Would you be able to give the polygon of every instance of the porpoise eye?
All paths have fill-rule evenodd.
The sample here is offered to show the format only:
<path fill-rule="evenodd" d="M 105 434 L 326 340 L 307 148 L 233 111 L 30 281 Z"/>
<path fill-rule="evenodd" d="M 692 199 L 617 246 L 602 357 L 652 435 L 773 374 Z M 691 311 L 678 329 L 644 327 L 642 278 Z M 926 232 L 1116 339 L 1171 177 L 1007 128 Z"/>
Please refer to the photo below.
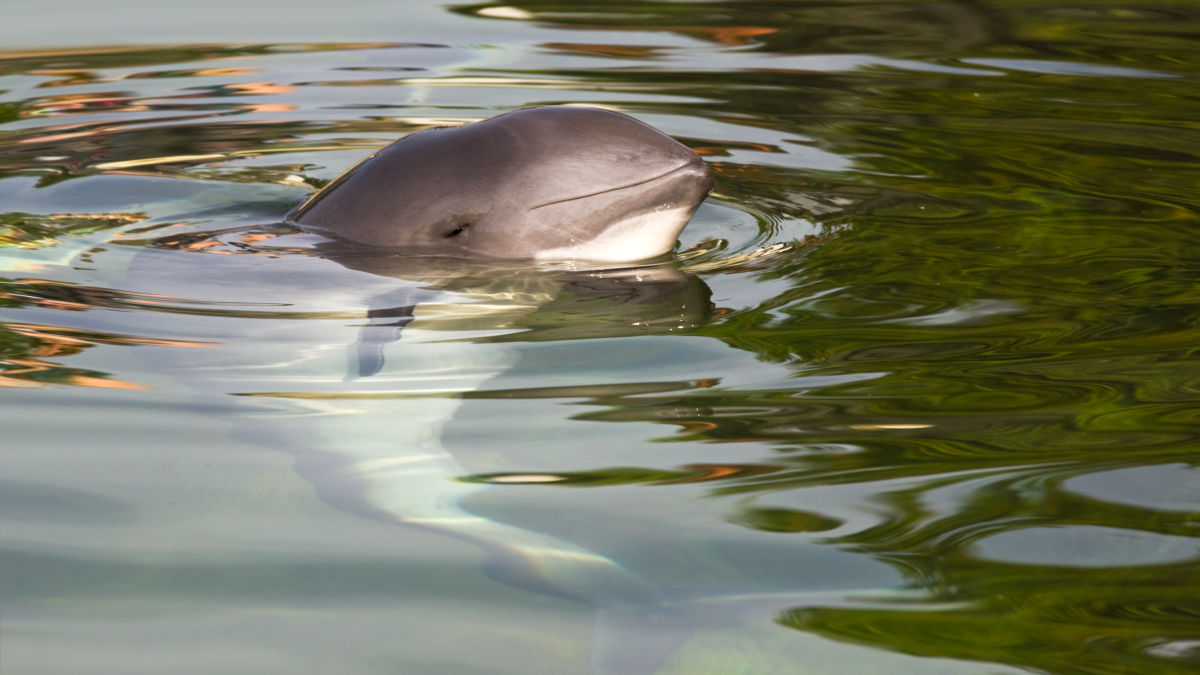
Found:
<path fill-rule="evenodd" d="M 463 223 L 454 229 L 445 234 L 443 238 L 452 238 L 457 236 L 463 233 L 470 225 L 470 223 Z"/>

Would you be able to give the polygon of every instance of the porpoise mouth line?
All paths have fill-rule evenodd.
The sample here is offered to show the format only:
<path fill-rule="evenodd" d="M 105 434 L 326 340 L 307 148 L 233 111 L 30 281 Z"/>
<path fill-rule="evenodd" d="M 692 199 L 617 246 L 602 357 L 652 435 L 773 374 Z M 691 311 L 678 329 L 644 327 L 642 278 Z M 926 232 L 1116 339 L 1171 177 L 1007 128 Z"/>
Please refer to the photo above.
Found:
<path fill-rule="evenodd" d="M 703 159 L 697 159 L 659 174 L 640 180 L 620 185 L 609 187 L 592 192 L 566 198 L 549 201 L 532 206 L 527 210 L 530 212 L 543 207 L 582 199 L 653 182 L 689 168 L 704 164 Z"/>

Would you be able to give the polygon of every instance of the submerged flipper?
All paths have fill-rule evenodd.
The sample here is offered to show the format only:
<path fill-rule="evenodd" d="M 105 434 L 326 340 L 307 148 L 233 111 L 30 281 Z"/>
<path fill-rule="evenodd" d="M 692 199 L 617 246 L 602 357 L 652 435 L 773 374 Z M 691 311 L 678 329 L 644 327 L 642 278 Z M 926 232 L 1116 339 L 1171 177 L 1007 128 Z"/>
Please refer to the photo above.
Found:
<path fill-rule="evenodd" d="M 434 298 L 438 293 L 419 287 L 408 287 L 376 296 L 369 301 L 367 320 L 360 329 L 358 339 L 351 349 L 347 381 L 374 376 L 383 370 L 385 360 L 385 349 L 387 345 L 400 340 L 403 329 L 413 321 L 415 308 L 422 302 Z"/>

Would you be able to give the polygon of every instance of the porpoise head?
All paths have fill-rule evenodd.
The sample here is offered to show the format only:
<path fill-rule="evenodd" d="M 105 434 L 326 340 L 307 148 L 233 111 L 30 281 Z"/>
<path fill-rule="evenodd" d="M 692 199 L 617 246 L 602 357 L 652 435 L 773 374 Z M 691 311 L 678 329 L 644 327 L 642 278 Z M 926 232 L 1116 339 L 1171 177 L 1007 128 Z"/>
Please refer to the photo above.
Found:
<path fill-rule="evenodd" d="M 643 260 L 670 252 L 679 233 L 714 185 L 712 171 L 696 153 L 650 126 L 625 115 L 594 108 L 553 106 L 523 109 L 462 126 L 427 129 L 398 140 L 352 168 L 299 207 L 290 218 L 303 229 L 367 245 L 428 249 L 451 253 L 515 259 L 579 259 L 610 262 Z"/>

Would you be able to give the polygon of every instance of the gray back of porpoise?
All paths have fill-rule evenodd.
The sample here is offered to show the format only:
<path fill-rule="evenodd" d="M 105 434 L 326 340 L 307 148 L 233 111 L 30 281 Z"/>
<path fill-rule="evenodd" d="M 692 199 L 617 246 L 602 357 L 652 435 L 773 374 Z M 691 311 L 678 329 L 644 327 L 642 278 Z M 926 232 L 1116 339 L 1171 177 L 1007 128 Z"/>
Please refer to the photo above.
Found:
<path fill-rule="evenodd" d="M 447 252 L 507 258 L 574 259 L 630 262 L 669 253 L 678 235 L 713 186 L 712 171 L 695 152 L 648 125 L 622 114 L 594 108 L 551 106 L 518 110 L 463 126 L 426 129 L 392 143 L 343 174 L 292 213 L 291 220 L 304 229 L 359 243 L 379 246 L 434 249 Z"/>

